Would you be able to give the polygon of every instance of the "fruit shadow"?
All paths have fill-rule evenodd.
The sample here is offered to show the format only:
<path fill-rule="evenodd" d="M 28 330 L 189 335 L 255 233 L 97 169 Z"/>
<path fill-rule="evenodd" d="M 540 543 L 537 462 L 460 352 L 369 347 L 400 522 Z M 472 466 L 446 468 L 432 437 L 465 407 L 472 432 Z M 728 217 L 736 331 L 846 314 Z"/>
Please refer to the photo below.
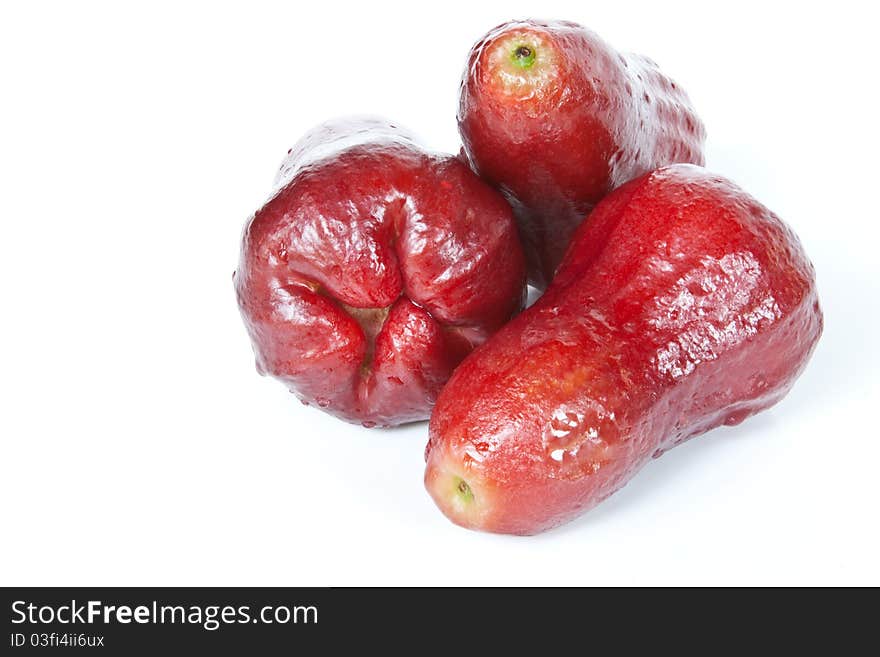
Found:
<path fill-rule="evenodd" d="M 400 523 L 418 522 L 423 516 L 427 495 L 421 482 L 424 469 L 424 453 L 428 438 L 428 424 L 427 420 L 411 422 L 396 426 L 368 428 L 352 424 L 348 431 L 339 431 L 335 425 L 340 421 L 327 415 L 326 432 L 336 438 L 330 442 L 322 441 L 313 447 L 312 457 L 320 461 L 322 470 L 332 474 L 333 485 L 345 491 L 344 495 L 369 509 L 371 513 L 378 509 L 386 509 L 389 516 L 396 516 Z"/>
<path fill-rule="evenodd" d="M 525 308 L 530 308 L 532 305 L 542 296 L 543 292 L 532 286 L 530 284 L 527 289 L 527 296 Z"/>

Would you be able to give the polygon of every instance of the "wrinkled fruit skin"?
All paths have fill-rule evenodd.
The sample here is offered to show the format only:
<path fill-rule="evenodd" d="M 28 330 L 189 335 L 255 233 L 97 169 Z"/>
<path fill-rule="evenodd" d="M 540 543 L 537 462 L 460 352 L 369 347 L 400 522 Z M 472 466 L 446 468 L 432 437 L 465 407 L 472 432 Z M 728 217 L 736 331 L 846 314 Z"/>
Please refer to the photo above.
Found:
<path fill-rule="evenodd" d="M 280 171 L 275 195 L 249 220 L 243 235 L 240 262 L 234 281 L 239 305 L 254 348 L 258 370 L 284 382 L 299 398 L 347 421 L 386 426 L 426 419 L 440 389 L 460 360 L 523 307 L 525 284 L 524 260 L 511 210 L 502 197 L 457 158 L 427 153 L 396 127 L 376 120 L 327 123 L 308 134 L 290 152 Z"/>
<path fill-rule="evenodd" d="M 704 128 L 684 92 L 648 58 L 618 53 L 595 34 L 572 22 L 509 22 L 492 30 L 472 48 L 461 85 L 458 122 L 466 153 L 476 171 L 503 191 L 515 209 L 528 262 L 530 282 L 543 290 L 551 279 L 576 228 L 605 195 L 625 182 L 660 167 L 675 163 L 703 164 Z"/>
<path fill-rule="evenodd" d="M 820 336 L 823 324 L 812 268 L 795 234 L 767 209 L 729 181 L 691 165 L 673 165 L 626 184 L 604 199 L 577 233 L 557 275 L 545 295 L 462 363 L 440 396 L 431 419 L 425 482 L 436 503 L 454 522 L 473 529 L 531 535 L 574 519 L 622 487 L 649 459 L 694 436 L 724 424 L 733 425 L 781 400 L 804 368 Z"/>

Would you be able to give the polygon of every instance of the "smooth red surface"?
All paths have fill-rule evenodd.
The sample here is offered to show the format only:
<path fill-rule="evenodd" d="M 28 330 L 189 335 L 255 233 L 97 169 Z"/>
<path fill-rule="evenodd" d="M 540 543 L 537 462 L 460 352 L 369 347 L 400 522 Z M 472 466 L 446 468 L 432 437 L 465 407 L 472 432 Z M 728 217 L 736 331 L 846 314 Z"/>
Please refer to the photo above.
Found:
<path fill-rule="evenodd" d="M 577 233 L 552 285 L 537 303 L 517 317 L 460 365 L 440 396 L 431 419 L 425 483 L 438 505 L 454 522 L 477 529 L 518 534 L 533 534 L 574 519 L 622 487 L 649 459 L 688 439 L 723 424 L 733 425 L 781 400 L 804 368 L 822 331 L 822 321 L 812 267 L 795 235 L 780 219 L 731 182 L 692 165 L 671 165 L 629 183 L 607 196 Z M 463 499 L 457 486 L 466 481 L 472 500 Z"/>
<path fill-rule="evenodd" d="M 703 164 L 704 129 L 682 88 L 661 72 L 653 61 L 637 55 L 620 54 L 591 31 L 571 22 L 508 22 L 492 30 L 473 47 L 462 82 L 458 120 L 465 151 L 475 169 L 504 192 L 515 209 L 528 261 L 530 281 L 540 288 L 547 287 L 576 227 L 604 196 L 623 183 L 662 166 L 678 162 Z M 512 64 L 511 55 L 523 44 L 536 56 L 532 65 L 525 69 Z"/>
<path fill-rule="evenodd" d="M 439 391 L 461 359 L 522 307 L 525 289 L 524 260 L 511 210 L 502 197 L 455 157 L 427 153 L 396 127 L 377 120 L 327 123 L 305 136 L 291 151 L 280 172 L 276 194 L 249 220 L 243 235 L 240 264 L 234 278 L 239 305 L 255 351 L 258 370 L 281 380 L 303 401 L 349 421 L 375 426 L 426 419 Z"/>

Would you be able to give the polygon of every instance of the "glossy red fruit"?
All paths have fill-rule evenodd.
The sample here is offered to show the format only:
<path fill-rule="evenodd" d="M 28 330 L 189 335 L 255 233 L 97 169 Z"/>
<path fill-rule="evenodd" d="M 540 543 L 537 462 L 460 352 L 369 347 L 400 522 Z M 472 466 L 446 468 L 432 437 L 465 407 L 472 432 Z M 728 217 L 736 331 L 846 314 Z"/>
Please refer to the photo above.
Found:
<path fill-rule="evenodd" d="M 805 366 L 823 329 L 813 270 L 795 234 L 777 217 L 735 185 L 694 165 L 673 165 L 632 181 L 606 197 L 577 233 L 552 285 L 538 302 L 516 318 L 461 364 L 440 396 L 431 419 L 425 483 L 434 500 L 451 520 L 467 527 L 503 533 L 533 534 L 574 519 L 625 485 L 649 459 L 694 436 L 724 424 L 733 425 L 781 400 Z"/>
<path fill-rule="evenodd" d="M 530 282 L 543 289 L 553 276 L 575 229 L 601 198 L 623 183 L 662 166 L 674 163 L 703 164 L 704 129 L 684 92 L 647 57 L 620 54 L 591 31 L 571 22 L 509 22 L 490 31 L 471 51 L 461 87 L 458 122 L 466 153 L 476 171 L 504 192 L 515 209 L 528 261 Z"/>
<path fill-rule="evenodd" d="M 235 284 L 239 305 L 254 347 L 258 369 L 283 381 L 300 399 L 344 419 L 369 426 L 398 424 L 427 418 L 438 393 L 460 360 L 523 307 L 525 285 L 524 260 L 511 210 L 502 197 L 455 157 L 427 153 L 398 128 L 376 120 L 327 123 L 308 134 L 292 149 L 279 174 L 276 194 L 250 219 L 245 229 Z"/>

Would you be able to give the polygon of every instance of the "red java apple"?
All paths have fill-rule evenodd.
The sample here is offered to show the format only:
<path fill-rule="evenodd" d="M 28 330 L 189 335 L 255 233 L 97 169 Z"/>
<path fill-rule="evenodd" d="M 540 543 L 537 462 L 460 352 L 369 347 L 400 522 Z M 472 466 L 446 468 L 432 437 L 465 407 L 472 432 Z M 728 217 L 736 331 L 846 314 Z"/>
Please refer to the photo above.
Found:
<path fill-rule="evenodd" d="M 258 369 L 284 382 L 299 398 L 341 418 L 366 425 L 393 425 L 427 418 L 438 393 L 459 361 L 523 307 L 525 286 L 524 260 L 512 212 L 505 200 L 457 158 L 425 152 L 397 127 L 375 120 L 327 123 L 308 134 L 292 149 L 280 172 L 275 195 L 246 223 L 239 267 L 234 277 L 238 302 L 253 345 Z"/>
<path fill-rule="evenodd" d="M 824 326 L 811 265 L 794 233 L 772 213 L 732 183 L 693 165 L 672 165 L 625 184 L 602 201 L 577 232 L 551 286 L 535 305 L 522 313 L 461 364 L 441 394 L 431 418 L 425 482 L 436 503 L 451 520 L 466 527 L 503 533 L 534 534 L 574 519 L 625 485 L 649 459 L 692 437 L 722 425 L 733 425 L 781 400 L 804 368 Z"/>
<path fill-rule="evenodd" d="M 654 62 L 641 56 L 619 54 L 595 34 L 572 22 L 509 22 L 492 30 L 472 48 L 461 86 L 458 120 L 465 151 L 475 170 L 505 193 L 515 210 L 528 262 L 530 282 L 543 289 L 553 276 L 574 231 L 599 200 L 616 187 L 640 175 L 672 163 L 703 164 L 704 129 L 683 90 L 659 70 Z"/>

